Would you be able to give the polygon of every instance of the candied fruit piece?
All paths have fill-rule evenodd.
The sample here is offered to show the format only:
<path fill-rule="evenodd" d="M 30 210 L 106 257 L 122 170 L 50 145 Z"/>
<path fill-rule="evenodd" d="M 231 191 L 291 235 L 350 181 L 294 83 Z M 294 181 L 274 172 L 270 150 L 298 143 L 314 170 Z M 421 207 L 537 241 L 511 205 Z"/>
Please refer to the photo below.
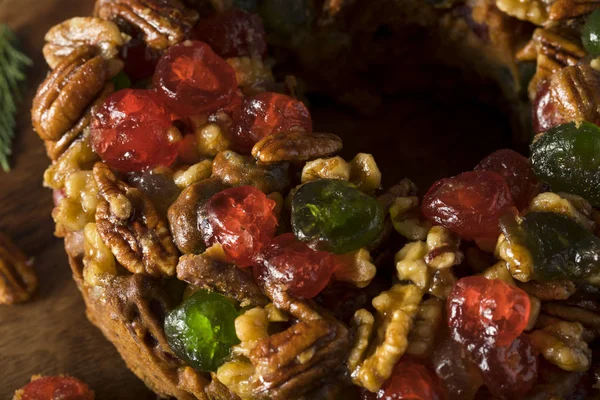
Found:
<path fill-rule="evenodd" d="M 94 400 L 94 394 L 85 383 L 78 379 L 67 376 L 48 376 L 35 379 L 25 386 L 20 391 L 20 400 Z"/>
<path fill-rule="evenodd" d="M 477 171 L 490 171 L 495 172 L 502 176 L 506 181 L 516 207 L 520 210 L 524 209 L 535 194 L 537 183 L 533 170 L 528 159 L 524 157 L 520 154 L 510 149 L 501 149 L 489 155 L 479 162 L 479 163 L 474 169 Z"/>
<path fill-rule="evenodd" d="M 522 335 L 513 340 L 509 345 L 497 347 L 482 347 L 477 350 L 473 356 L 479 367 L 485 384 L 492 394 L 501 398 L 508 398 L 516 396 L 520 397 L 527 393 L 533 386 L 537 379 L 538 365 L 537 354 L 530 341 L 526 336 Z"/>
<path fill-rule="evenodd" d="M 590 14 L 588 16 L 582 30 L 581 39 L 583 44 L 585 48 L 591 56 L 596 57 L 600 56 L 600 10 L 596 9 Z"/>
<path fill-rule="evenodd" d="M 200 226 L 204 236 L 207 247 L 217 243 L 221 244 L 228 259 L 240 267 L 247 267 L 252 265 L 254 259 L 275 235 L 278 222 L 274 210 L 276 206 L 276 201 L 270 199 L 258 189 L 252 186 L 243 186 L 224 190 L 211 197 L 204 207 L 201 213 Z"/>
<path fill-rule="evenodd" d="M 165 216 L 170 205 L 176 200 L 180 193 L 180 189 L 176 185 L 171 177 L 164 174 L 149 171 L 142 173 L 133 173 L 128 176 L 128 182 L 133 186 L 141 190 L 151 201 L 161 215 Z"/>
<path fill-rule="evenodd" d="M 534 99 L 532 103 L 532 123 L 534 132 L 537 133 L 545 132 L 551 128 L 563 123 L 567 122 L 566 118 L 561 115 L 552 99 L 549 82 L 545 80 L 538 88 Z"/>
<path fill-rule="evenodd" d="M 212 112 L 227 105 L 233 98 L 237 89 L 235 71 L 226 61 L 213 52 L 208 44 L 198 41 L 186 41 L 169 48 L 159 61 L 154 75 L 153 82 L 159 95 L 164 99 L 177 116 L 187 116 Z"/>
<path fill-rule="evenodd" d="M 305 298 L 313 298 L 325 288 L 337 266 L 338 260 L 335 255 L 322 251 L 315 251 L 302 242 L 298 241 L 292 233 L 287 233 L 274 239 L 261 256 L 261 260 L 254 266 L 254 274 L 258 282 L 273 281 L 286 285 L 291 294 Z"/>
<path fill-rule="evenodd" d="M 310 182 L 301 186 L 293 197 L 291 220 L 294 233 L 299 240 L 315 245 L 320 249 L 338 254 L 346 253 L 371 244 L 380 236 L 384 225 L 384 210 L 375 198 L 363 193 L 350 183 L 344 181 L 332 179 L 323 179 Z"/>
<path fill-rule="evenodd" d="M 545 281 L 563 279 L 581 279 L 595 274 L 600 273 L 600 238 L 589 232 L 582 226 L 565 215 L 548 212 L 532 212 L 517 220 L 508 216 L 501 218 L 500 222 L 502 230 L 510 244 L 515 244 L 525 247 L 531 257 L 533 278 L 539 281 Z"/>
<path fill-rule="evenodd" d="M 523 332 L 528 322 L 530 311 L 530 301 L 528 296 L 523 290 L 496 279 L 488 279 L 482 276 L 470 276 L 461 279 L 455 284 L 447 300 L 448 325 L 453 339 L 464 346 L 507 346 L 518 336 Z"/>
<path fill-rule="evenodd" d="M 168 314 L 164 323 L 164 329 L 169 344 L 174 352 L 193 367 L 201 371 L 215 371 L 229 355 L 232 346 L 239 343 L 235 330 L 235 320 L 239 314 L 231 300 L 220 294 L 203 290 L 199 290 Z"/>
<path fill-rule="evenodd" d="M 249 56 L 265 56 L 267 49 L 266 34 L 260 17 L 256 14 L 250 13 L 237 9 L 232 9 L 223 13 L 218 13 L 203 19 L 199 21 L 192 31 L 192 38 L 205 42 L 220 56 L 225 58 Z"/>
<path fill-rule="evenodd" d="M 391 377 L 386 381 L 377 395 L 377 399 L 390 400 L 396 399 L 417 400 L 442 400 L 446 399 L 446 394 L 437 376 L 421 364 L 411 360 L 401 360 L 393 369 Z"/>
<path fill-rule="evenodd" d="M 437 375 L 443 383 L 446 388 L 448 394 L 451 399 L 473 399 L 478 390 L 483 384 L 483 380 L 479 369 L 468 357 L 465 349 L 449 337 L 445 337 L 442 341 L 438 343 L 432 355 L 432 362 Z"/>
<path fill-rule="evenodd" d="M 266 136 L 296 128 L 300 128 L 308 132 L 312 132 L 312 122 L 310 113 L 303 103 L 287 95 L 270 92 L 264 92 L 243 99 L 238 107 L 234 107 L 232 113 L 232 125 L 230 129 L 230 135 L 234 143 L 242 150 L 249 150 L 256 143 Z"/>
<path fill-rule="evenodd" d="M 124 63 L 124 73 L 130 78 L 135 81 L 151 78 L 154 73 L 157 64 L 161 54 L 155 49 L 148 47 L 143 39 L 133 38 L 121 48 L 120 56 Z"/>
<path fill-rule="evenodd" d="M 444 226 L 465 239 L 494 244 L 499 234 L 499 228 L 498 223 L 500 216 L 516 211 L 513 200 L 505 179 L 497 173 L 489 171 L 474 171 L 463 173 L 454 177 L 442 179 L 433 184 L 423 199 L 422 208 L 424 216 L 434 223 Z"/>
<path fill-rule="evenodd" d="M 600 206 L 600 127 L 590 122 L 583 122 L 578 125 L 574 123 L 559 125 L 543 134 L 531 145 L 531 160 L 534 171 L 538 178 L 550 184 L 553 191 L 562 191 L 582 196 L 595 206 Z"/>
<path fill-rule="evenodd" d="M 112 168 L 125 172 L 142 171 L 154 168 L 158 166 L 170 166 L 177 157 L 180 136 L 177 130 L 173 127 L 169 114 L 166 110 L 164 104 L 156 94 L 148 90 L 136 89 L 125 89 L 114 93 L 106 99 L 92 118 L 91 127 L 91 142 L 93 150 Z"/>

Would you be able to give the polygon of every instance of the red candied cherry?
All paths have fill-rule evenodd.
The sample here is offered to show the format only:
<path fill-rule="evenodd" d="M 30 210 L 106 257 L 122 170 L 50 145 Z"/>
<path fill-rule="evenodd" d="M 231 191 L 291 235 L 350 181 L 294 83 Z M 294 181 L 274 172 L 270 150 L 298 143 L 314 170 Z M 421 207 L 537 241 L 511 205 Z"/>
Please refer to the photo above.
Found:
<path fill-rule="evenodd" d="M 489 155 L 479 162 L 479 163 L 474 169 L 477 171 L 490 171 L 495 172 L 504 177 L 516 206 L 519 210 L 523 210 L 528 204 L 535 193 L 537 181 L 530 163 L 528 159 L 515 151 L 508 149 L 501 149 Z"/>
<path fill-rule="evenodd" d="M 532 124 L 535 133 L 539 133 L 544 132 L 557 125 L 568 122 L 558 111 L 556 105 L 552 100 L 550 89 L 550 85 L 548 81 L 546 81 L 539 86 L 532 105 Z"/>
<path fill-rule="evenodd" d="M 338 260 L 335 255 L 327 252 L 314 250 L 304 243 L 296 239 L 293 233 L 287 233 L 274 239 L 261 256 L 261 260 L 254 266 L 254 273 L 258 282 L 275 282 L 285 285 L 294 296 L 305 298 L 313 298 L 322 291 L 329 282 L 337 266 Z"/>
<path fill-rule="evenodd" d="M 473 356 L 478 365 L 483 377 L 484 382 L 492 394 L 501 398 L 509 398 L 513 397 L 520 398 L 528 392 L 537 381 L 538 365 L 537 354 L 530 341 L 526 336 L 521 335 L 508 345 L 499 347 L 481 347 Z"/>
<path fill-rule="evenodd" d="M 147 46 L 144 40 L 133 38 L 121 48 L 120 55 L 124 62 L 124 73 L 130 78 L 135 81 L 150 78 L 154 73 L 160 54 L 155 50 Z"/>
<path fill-rule="evenodd" d="M 237 87 L 235 72 L 229 64 L 215 53 L 206 43 L 198 41 L 186 41 L 169 48 L 159 61 L 154 75 L 153 82 L 159 95 L 166 101 L 176 115 L 187 116 L 212 112 L 228 104 L 236 93 Z"/>
<path fill-rule="evenodd" d="M 197 40 L 201 40 L 210 45 L 215 52 L 224 58 L 250 56 L 262 56 L 266 54 L 267 48 L 266 34 L 261 19 L 258 15 L 250 13 L 237 9 L 233 9 L 222 13 L 215 14 L 199 21 L 192 31 L 192 37 Z"/>
<path fill-rule="evenodd" d="M 312 133 L 312 121 L 310 113 L 303 103 L 287 95 L 271 92 L 264 92 L 253 96 L 243 99 L 240 105 L 233 110 L 231 132 L 232 139 L 240 148 L 249 149 L 257 142 L 268 135 L 285 131 L 297 127 Z"/>
<path fill-rule="evenodd" d="M 472 171 L 463 173 L 454 177 L 442 179 L 434 183 L 424 197 L 422 207 L 423 214 L 432 222 L 443 226 L 455 232 L 464 239 L 477 241 L 480 246 L 486 250 L 492 250 L 500 231 L 499 226 L 499 219 L 502 215 L 512 212 L 516 212 L 512 196 L 505 180 L 501 175 L 490 171 Z"/>
<path fill-rule="evenodd" d="M 530 301 L 528 296 L 523 290 L 496 279 L 487 279 L 481 276 L 470 276 L 461 279 L 455 284 L 447 300 L 448 324 L 452 338 L 457 342 L 468 348 L 483 346 L 507 346 L 522 333 L 528 323 L 530 312 Z"/>
<path fill-rule="evenodd" d="M 377 395 L 377 399 L 390 400 L 396 399 L 425 400 L 442 400 L 446 399 L 446 394 L 437 376 L 421 364 L 411 360 L 401 360 L 394 368 L 391 376 L 384 384 Z"/>
<path fill-rule="evenodd" d="M 94 400 L 94 394 L 85 383 L 75 378 L 66 376 L 48 376 L 35 379 L 24 387 L 18 392 L 21 400 Z"/>
<path fill-rule="evenodd" d="M 243 186 L 224 190 L 209 199 L 201 213 L 200 225 L 204 235 L 205 241 L 208 246 L 218 243 L 222 245 L 225 253 L 229 260 L 241 268 L 251 266 L 254 258 L 270 241 L 274 236 L 278 222 L 274 212 L 276 202 L 270 199 L 258 189 L 252 186 Z"/>
<path fill-rule="evenodd" d="M 159 166 L 167 166 L 173 163 L 178 153 L 180 134 L 173 126 L 168 112 L 164 104 L 154 92 L 140 89 L 125 89 L 114 93 L 106 99 L 97 112 L 93 116 L 91 124 L 91 143 L 94 151 L 112 168 L 126 172 L 147 170 Z"/>

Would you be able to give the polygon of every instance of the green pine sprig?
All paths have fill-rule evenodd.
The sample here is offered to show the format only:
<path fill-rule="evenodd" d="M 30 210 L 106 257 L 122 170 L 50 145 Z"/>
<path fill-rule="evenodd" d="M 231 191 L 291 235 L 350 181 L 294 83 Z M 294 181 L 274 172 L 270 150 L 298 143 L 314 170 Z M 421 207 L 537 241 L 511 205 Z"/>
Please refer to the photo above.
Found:
<path fill-rule="evenodd" d="M 32 64 L 31 60 L 17 49 L 17 38 L 7 25 L 0 23 L 0 166 L 6 171 L 10 171 L 9 157 L 12 153 L 12 140 L 15 133 L 17 105 L 21 101 L 22 95 L 22 84 L 26 79 L 25 69 Z"/>

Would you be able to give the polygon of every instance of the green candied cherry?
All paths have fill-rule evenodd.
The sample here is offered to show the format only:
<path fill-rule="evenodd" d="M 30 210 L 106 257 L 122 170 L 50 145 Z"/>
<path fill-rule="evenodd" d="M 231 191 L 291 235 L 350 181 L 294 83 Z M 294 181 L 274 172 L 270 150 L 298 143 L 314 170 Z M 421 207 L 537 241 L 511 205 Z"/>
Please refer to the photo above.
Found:
<path fill-rule="evenodd" d="M 581 39 L 584 46 L 588 53 L 594 57 L 600 56 L 600 10 L 596 9 L 589 15 L 586 21 L 582 30 L 582 34 Z"/>
<path fill-rule="evenodd" d="M 589 232 L 580 225 L 568 217 L 560 214 L 548 212 L 531 212 L 518 220 L 513 217 L 501 217 L 500 226 L 509 243 L 514 243 L 525 247 L 530 253 L 533 264 L 533 278 L 540 281 L 546 281 L 562 279 L 582 279 L 600 272 L 600 238 Z"/>
<path fill-rule="evenodd" d="M 531 149 L 531 162 L 535 173 L 540 179 L 545 181 L 552 187 L 553 191 L 564 191 L 582 196 L 595 206 L 600 206 L 600 127 L 590 122 L 582 122 L 578 125 L 574 123 L 563 124 L 549 130 L 533 143 Z"/>
<path fill-rule="evenodd" d="M 307 183 L 300 187 L 293 198 L 291 220 L 294 233 L 299 240 L 316 244 L 319 249 L 339 254 L 348 252 L 370 244 L 378 238 L 384 227 L 384 212 L 382 207 L 376 199 L 363 193 L 350 183 L 341 180 L 323 179 Z"/>
<path fill-rule="evenodd" d="M 240 342 L 236 335 L 234 321 L 239 314 L 234 304 L 223 295 L 205 290 L 199 290 L 169 313 L 165 319 L 164 328 L 167 339 L 173 351 L 182 359 L 198 370 L 207 372 L 216 370 L 229 355 L 232 346 Z"/>

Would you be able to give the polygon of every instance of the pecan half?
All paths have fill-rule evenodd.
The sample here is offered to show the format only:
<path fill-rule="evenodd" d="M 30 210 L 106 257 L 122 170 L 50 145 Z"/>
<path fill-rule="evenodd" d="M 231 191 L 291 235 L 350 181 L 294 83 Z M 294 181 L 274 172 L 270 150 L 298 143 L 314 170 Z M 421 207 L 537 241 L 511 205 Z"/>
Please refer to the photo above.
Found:
<path fill-rule="evenodd" d="M 109 63 L 100 56 L 96 55 L 96 50 L 90 46 L 83 46 L 76 49 L 58 65 L 40 86 L 33 101 L 32 116 L 33 125 L 39 136 L 45 140 L 58 141 L 80 119 L 88 107 L 104 89 L 106 81 L 111 77 L 111 69 Z"/>
<path fill-rule="evenodd" d="M 576 286 L 574 282 L 567 280 L 557 280 L 559 281 L 542 282 L 532 281 L 525 283 L 519 283 L 518 286 L 529 294 L 538 297 L 541 301 L 559 300 L 563 300 L 567 299 L 576 292 Z"/>
<path fill-rule="evenodd" d="M 139 190 L 129 186 L 117 178 L 107 165 L 96 162 L 93 171 L 98 187 L 99 199 L 96 214 L 97 229 L 105 244 L 110 248 L 118 262 L 133 273 L 145 273 L 154 277 L 174 275 L 178 259 L 178 254 L 166 224 L 162 219 L 149 199 Z"/>
<path fill-rule="evenodd" d="M 27 257 L 14 243 L 8 236 L 0 233 L 0 304 L 14 304 L 24 302 L 30 299 L 30 298 L 37 288 L 38 284 L 38 280 L 32 265 L 32 260 Z"/>
<path fill-rule="evenodd" d="M 229 186 L 238 186 L 251 185 L 256 187 L 265 193 L 280 192 L 284 193 L 290 188 L 291 184 L 289 165 L 285 163 L 269 166 L 257 165 L 256 161 L 253 157 L 240 155 L 232 151 L 229 150 L 218 153 L 213 162 L 212 169 L 213 167 L 212 176 L 219 179 L 225 184 Z"/>
<path fill-rule="evenodd" d="M 574 18 L 591 12 L 600 6 L 600 0 L 557 0 L 552 3 L 549 12 L 549 19 L 556 21 Z"/>
<path fill-rule="evenodd" d="M 234 265 L 215 260 L 204 254 L 198 255 L 186 255 L 180 258 L 179 264 L 177 266 L 177 278 L 203 289 L 220 292 L 239 301 L 244 306 L 263 306 L 268 303 L 268 299 L 264 296 L 255 282 L 252 275 Z"/>
<path fill-rule="evenodd" d="M 103 58 L 108 59 L 114 58 L 118 53 L 118 48 L 124 44 L 123 38 L 116 24 L 96 17 L 75 17 L 59 24 L 51 28 L 45 35 L 46 44 L 43 49 L 43 53 L 47 63 L 53 69 L 63 60 L 79 47 L 88 45 L 96 47 Z"/>
<path fill-rule="evenodd" d="M 268 135 L 255 144 L 252 150 L 252 154 L 260 163 L 267 164 L 286 162 L 302 162 L 332 155 L 338 152 L 342 149 L 342 141 L 338 136 L 329 133 L 305 132 L 298 129 L 289 131 Z"/>
<path fill-rule="evenodd" d="M 198 12 L 187 8 L 178 0 L 99 0 L 96 4 L 95 15 L 101 18 L 113 21 L 125 21 L 130 24 L 144 35 L 144 39 L 150 47 L 161 50 L 184 40 L 187 34 L 194 25 L 198 18 Z"/>

